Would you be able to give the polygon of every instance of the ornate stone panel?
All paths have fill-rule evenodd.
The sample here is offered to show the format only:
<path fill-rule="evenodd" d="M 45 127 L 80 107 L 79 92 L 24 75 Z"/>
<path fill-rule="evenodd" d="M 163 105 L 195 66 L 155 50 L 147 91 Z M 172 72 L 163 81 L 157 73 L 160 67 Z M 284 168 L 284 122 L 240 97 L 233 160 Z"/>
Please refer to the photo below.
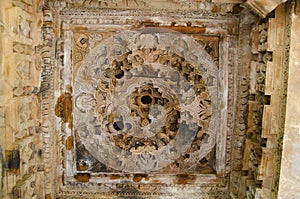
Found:
<path fill-rule="evenodd" d="M 154 0 L 150 1 L 144 0 L 54 0 L 54 8 L 61 10 L 73 10 L 71 11 L 78 10 L 90 10 L 88 11 L 106 8 L 107 9 L 116 9 L 123 10 L 127 9 L 132 10 L 167 10 L 176 11 L 180 10 L 195 11 L 207 12 L 218 13 L 231 13 L 236 11 L 236 5 L 242 3 L 242 0 L 224 0 L 226 1 L 214 0 L 208 2 L 204 0 Z"/>
<path fill-rule="evenodd" d="M 92 49 L 81 65 L 74 77 L 74 91 L 73 130 L 75 134 L 75 139 L 106 167 L 119 171 L 137 173 L 151 173 L 168 167 L 172 170 L 193 170 L 197 167 L 204 166 L 196 163 L 210 161 L 209 154 L 215 145 L 217 130 L 219 126 L 217 119 L 220 115 L 218 105 L 217 97 L 218 71 L 212 59 L 206 52 L 204 48 L 195 41 L 178 33 L 168 32 L 158 28 L 145 28 L 137 31 L 124 31 L 104 41 L 104 43 Z M 185 153 L 193 143 L 194 147 L 188 154 Z M 184 155 L 189 157 L 181 161 L 177 159 Z M 83 42 L 84 35 L 80 34 Z M 198 48 L 198 52 L 192 52 Z M 98 151 L 97 155 L 93 151 Z"/>
<path fill-rule="evenodd" d="M 92 197 L 127 196 L 156 197 L 172 198 L 181 194 L 189 195 L 196 198 L 201 197 L 213 198 L 224 197 L 227 187 L 227 175 L 230 171 L 230 151 L 235 96 L 236 44 L 237 18 L 229 15 L 205 14 L 194 15 L 184 14 L 185 18 L 179 18 L 175 21 L 171 21 L 167 14 L 159 13 L 161 17 L 157 19 L 158 12 L 150 12 L 144 17 L 139 16 L 140 11 L 135 11 L 128 14 L 121 11 L 105 10 L 98 12 L 73 12 L 61 11 L 56 16 L 63 29 L 59 34 L 56 50 L 58 59 L 56 73 L 57 77 L 54 84 L 56 99 L 55 111 L 58 125 L 62 121 L 61 128 L 57 130 L 62 141 L 57 147 L 63 149 L 58 157 L 61 168 L 55 175 L 60 179 L 58 195 L 75 197 L 79 193 L 86 197 L 91 193 Z"/>

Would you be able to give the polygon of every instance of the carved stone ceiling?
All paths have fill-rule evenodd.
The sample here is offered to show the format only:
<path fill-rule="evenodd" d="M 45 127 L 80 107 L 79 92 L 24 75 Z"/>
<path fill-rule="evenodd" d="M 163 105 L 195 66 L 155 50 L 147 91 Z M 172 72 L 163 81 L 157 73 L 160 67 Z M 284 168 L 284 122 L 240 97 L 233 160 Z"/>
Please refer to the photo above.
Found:
<path fill-rule="evenodd" d="M 199 44 L 189 38 L 175 32 L 167 32 L 163 29 L 153 28 L 144 28 L 136 31 L 123 31 L 113 36 L 91 50 L 76 71 L 74 67 L 73 84 L 74 93 L 73 128 L 78 145 L 80 144 L 100 162 L 94 163 L 85 162 L 85 165 L 103 164 L 114 170 L 133 173 L 150 173 L 170 167 L 170 170 L 189 170 L 193 171 L 198 167 L 205 167 L 209 164 L 198 164 L 202 162 L 210 162 L 209 154 L 215 145 L 216 130 L 218 126 L 218 101 L 210 98 L 217 98 L 217 68 L 211 58 Z M 85 40 L 89 40 L 89 44 L 93 47 L 93 40 L 102 39 L 101 34 L 75 34 L 76 47 L 84 47 Z M 78 161 L 86 161 L 78 153 Z M 181 156 L 191 156 L 184 160 L 179 160 Z M 99 168 L 87 168 L 87 170 L 92 169 L 99 173 Z M 195 53 L 191 52 L 198 47 L 199 51 Z M 189 149 L 190 145 L 194 145 L 194 149 Z"/>
<path fill-rule="evenodd" d="M 236 3 L 219 4 L 221 3 L 170 1 L 89 1 L 56 1 L 43 11 L 47 26 L 46 30 L 56 42 L 56 47 L 52 49 L 57 59 L 56 68 L 53 72 L 53 90 L 49 89 L 49 95 L 55 96 L 55 117 L 44 118 L 57 124 L 56 130 L 61 138 L 57 146 L 45 145 L 50 150 L 61 149 L 57 156 L 59 168 L 55 174 L 58 181 L 58 195 L 68 197 L 88 196 L 105 198 L 126 195 L 139 198 L 172 198 L 176 195 L 180 198 L 223 198 L 228 196 L 229 176 L 232 164 L 238 164 L 231 154 L 235 153 L 232 144 L 241 145 L 244 139 L 234 140 L 233 136 L 237 95 L 241 89 L 237 74 L 237 49 L 239 18 L 232 12 L 239 12 L 243 9 Z M 162 6 L 170 9 L 164 11 L 160 10 Z"/>
<path fill-rule="evenodd" d="M 0 65 L 2 89 L 0 93 L 0 198 L 56 198 L 151 199 L 276 198 L 280 177 L 282 139 L 285 126 L 285 106 L 286 102 L 290 48 L 296 48 L 296 44 L 291 44 L 298 30 L 292 22 L 297 20 L 293 13 L 298 13 L 298 1 L 271 0 L 49 0 L 5 0 L 0 2 Z M 260 19 L 248 9 L 266 18 Z"/>

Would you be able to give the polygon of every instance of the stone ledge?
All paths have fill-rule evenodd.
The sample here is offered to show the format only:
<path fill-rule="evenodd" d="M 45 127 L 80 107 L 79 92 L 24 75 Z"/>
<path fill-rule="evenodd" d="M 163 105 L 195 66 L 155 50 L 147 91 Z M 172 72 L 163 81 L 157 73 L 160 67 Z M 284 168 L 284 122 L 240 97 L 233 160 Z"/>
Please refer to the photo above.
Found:
<path fill-rule="evenodd" d="M 245 3 L 246 6 L 248 7 L 261 17 L 264 18 L 271 12 L 280 4 L 285 2 L 288 0 L 247 0 Z"/>

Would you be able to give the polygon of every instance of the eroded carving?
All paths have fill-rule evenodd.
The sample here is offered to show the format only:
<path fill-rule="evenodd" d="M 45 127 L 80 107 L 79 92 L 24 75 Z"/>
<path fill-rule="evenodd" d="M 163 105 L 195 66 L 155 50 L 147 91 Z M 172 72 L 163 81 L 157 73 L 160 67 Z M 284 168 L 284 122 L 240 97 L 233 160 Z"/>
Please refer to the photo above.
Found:
<path fill-rule="evenodd" d="M 19 33 L 23 34 L 25 37 L 28 37 L 30 32 L 30 27 L 29 22 L 25 19 L 23 17 L 19 16 L 18 21 L 19 21 L 19 25 L 18 32 Z"/>

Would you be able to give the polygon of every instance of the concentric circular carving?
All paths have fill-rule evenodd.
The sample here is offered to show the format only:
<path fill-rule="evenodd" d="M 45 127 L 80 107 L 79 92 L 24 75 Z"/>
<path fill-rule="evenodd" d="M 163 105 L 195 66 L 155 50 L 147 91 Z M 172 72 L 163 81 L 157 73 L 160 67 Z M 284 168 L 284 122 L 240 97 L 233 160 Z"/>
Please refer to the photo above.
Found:
<path fill-rule="evenodd" d="M 198 148 L 193 150 L 193 158 L 199 160 L 211 151 L 215 144 L 215 137 L 217 129 L 217 83 L 218 79 L 216 66 L 211 58 L 199 44 L 192 39 L 176 32 L 171 32 L 160 29 L 146 29 L 122 32 L 94 48 L 84 60 L 75 79 L 74 93 L 75 97 L 74 128 L 76 134 L 89 152 L 102 163 L 116 170 L 128 172 L 150 172 L 159 170 L 171 164 L 183 154 L 190 150 L 194 140 L 198 136 L 206 135 L 205 140 L 198 144 Z"/>

